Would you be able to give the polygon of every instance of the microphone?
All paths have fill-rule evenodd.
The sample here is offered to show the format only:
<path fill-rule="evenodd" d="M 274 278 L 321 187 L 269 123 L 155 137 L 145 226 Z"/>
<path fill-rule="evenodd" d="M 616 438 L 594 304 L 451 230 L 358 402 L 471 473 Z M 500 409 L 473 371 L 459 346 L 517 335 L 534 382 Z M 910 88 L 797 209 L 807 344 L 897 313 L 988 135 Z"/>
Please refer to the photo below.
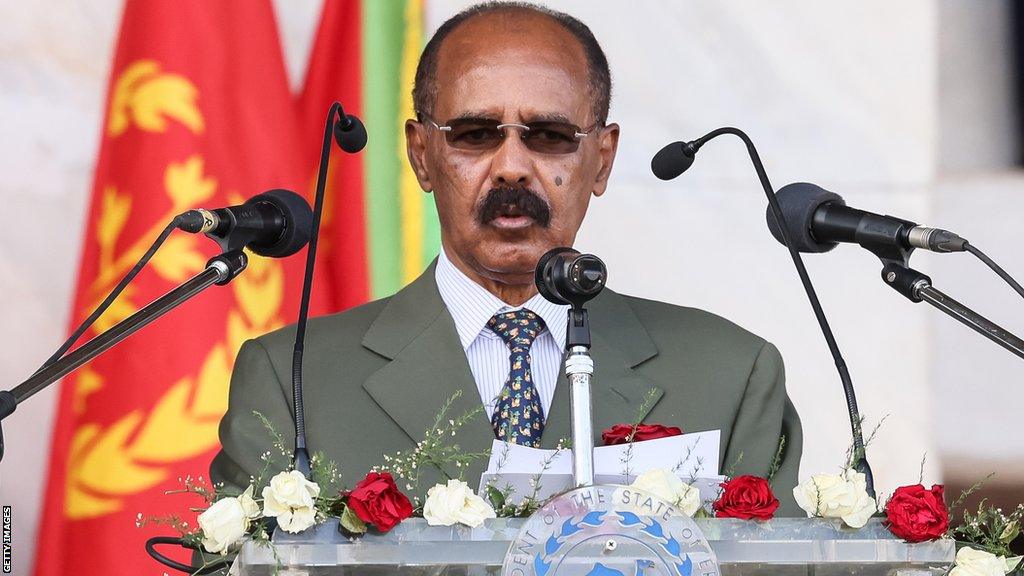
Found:
<path fill-rule="evenodd" d="M 346 114 L 339 108 L 339 120 L 334 124 L 333 133 L 336 142 L 341 149 L 348 153 L 356 153 L 362 150 L 365 146 L 367 142 L 367 133 L 364 125 L 359 118 L 353 115 Z"/>
<path fill-rule="evenodd" d="M 282 189 L 276 189 L 258 195 L 240 205 L 210 210 L 201 208 L 187 211 L 177 217 L 179 229 L 192 233 L 202 233 L 217 242 L 224 251 L 239 250 L 247 247 L 260 256 L 279 258 L 294 254 L 309 242 L 313 216 L 310 206 L 304 198 L 293 192 Z"/>
<path fill-rule="evenodd" d="M 852 381 L 846 364 L 799 253 L 797 244 L 792 237 L 790 222 L 777 199 L 754 144 L 746 133 L 734 127 L 724 127 L 712 131 L 698 139 L 688 142 L 674 142 L 665 146 L 652 158 L 651 167 L 654 175 L 663 180 L 671 180 L 683 173 L 693 164 L 697 151 L 708 141 L 722 135 L 729 134 L 740 138 L 743 142 L 768 201 L 770 213 L 783 224 L 780 228 L 781 242 L 787 247 L 801 282 L 833 359 L 842 384 L 849 415 L 853 442 L 853 467 L 865 475 L 867 493 L 875 497 L 872 471 L 866 457 L 860 417 Z"/>
<path fill-rule="evenodd" d="M 652 172 L 660 179 L 666 181 L 671 180 L 682 174 L 693 164 L 696 152 L 700 146 L 695 141 L 687 143 L 679 141 L 666 145 L 652 158 L 651 165 Z"/>
<path fill-rule="evenodd" d="M 578 309 L 586 302 L 597 296 L 603 288 L 607 279 L 607 270 L 604 262 L 594 255 L 582 254 L 571 248 L 560 247 L 550 250 L 541 257 L 535 271 L 535 283 L 539 291 L 544 298 L 556 304 L 569 305 Z"/>
<path fill-rule="evenodd" d="M 921 226 L 907 220 L 848 207 L 841 196 L 810 183 L 794 183 L 783 187 L 776 194 L 786 222 L 789 234 L 797 250 L 806 253 L 820 253 L 829 251 L 841 242 L 856 243 L 876 253 L 893 248 L 904 250 L 920 249 L 943 253 L 964 251 L 969 242 L 956 234 L 942 229 Z M 767 225 L 773 236 L 780 242 L 785 244 L 781 229 L 770 207 L 766 214 Z"/>

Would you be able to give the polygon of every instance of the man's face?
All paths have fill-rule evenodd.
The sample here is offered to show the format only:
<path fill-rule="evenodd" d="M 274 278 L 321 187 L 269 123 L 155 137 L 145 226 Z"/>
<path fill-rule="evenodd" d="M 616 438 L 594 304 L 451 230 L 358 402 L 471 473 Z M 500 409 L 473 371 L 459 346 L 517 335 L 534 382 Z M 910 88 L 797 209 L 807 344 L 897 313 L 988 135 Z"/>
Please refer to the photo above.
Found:
<path fill-rule="evenodd" d="M 457 28 L 444 42 L 439 53 L 436 81 L 437 98 L 427 120 L 406 123 L 409 157 L 422 188 L 435 194 L 443 242 L 454 263 L 494 282 L 517 285 L 531 284 L 534 267 L 542 254 L 557 246 L 572 246 L 592 195 L 603 194 L 616 150 L 619 127 L 596 125 L 585 57 L 581 44 L 567 31 L 548 18 L 536 15 L 495 13 L 477 17 Z M 549 150 L 576 147 L 572 145 L 545 146 L 545 135 L 535 130 L 533 148 L 522 139 L 523 128 L 504 128 L 504 136 L 493 148 L 448 143 L 445 132 L 432 125 L 465 125 L 467 119 L 522 125 L 544 121 L 560 121 L 590 131 L 579 140 L 576 151 L 556 153 Z M 478 133 L 464 136 L 479 139 Z"/>

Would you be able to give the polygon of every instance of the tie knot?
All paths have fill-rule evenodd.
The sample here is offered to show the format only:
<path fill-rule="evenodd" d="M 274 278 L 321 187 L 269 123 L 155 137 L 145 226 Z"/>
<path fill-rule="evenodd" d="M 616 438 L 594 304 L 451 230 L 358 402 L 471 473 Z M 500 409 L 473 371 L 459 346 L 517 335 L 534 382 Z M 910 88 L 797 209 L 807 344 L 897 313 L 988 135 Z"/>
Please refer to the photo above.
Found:
<path fill-rule="evenodd" d="M 535 313 L 525 308 L 518 310 L 495 314 L 487 323 L 487 327 L 500 337 L 512 351 L 529 349 L 535 339 L 545 327 L 543 320 Z"/>

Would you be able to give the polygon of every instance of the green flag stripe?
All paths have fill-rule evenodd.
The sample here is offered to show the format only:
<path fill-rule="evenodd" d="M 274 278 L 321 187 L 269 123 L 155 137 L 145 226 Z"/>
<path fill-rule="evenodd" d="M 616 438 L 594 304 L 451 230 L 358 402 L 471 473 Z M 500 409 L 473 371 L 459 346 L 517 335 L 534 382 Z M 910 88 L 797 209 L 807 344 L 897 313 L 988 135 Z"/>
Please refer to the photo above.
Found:
<path fill-rule="evenodd" d="M 368 142 L 365 151 L 365 186 L 367 214 L 367 230 L 370 270 L 370 292 L 372 299 L 390 295 L 401 287 L 401 249 L 398 163 L 405 160 L 398 157 L 398 135 L 394 128 L 399 106 L 398 71 L 400 64 L 404 24 L 403 17 L 405 6 L 405 0 L 364 0 L 362 4 L 363 47 L 362 51 L 363 71 L 363 95 L 365 122 L 368 133 Z"/>

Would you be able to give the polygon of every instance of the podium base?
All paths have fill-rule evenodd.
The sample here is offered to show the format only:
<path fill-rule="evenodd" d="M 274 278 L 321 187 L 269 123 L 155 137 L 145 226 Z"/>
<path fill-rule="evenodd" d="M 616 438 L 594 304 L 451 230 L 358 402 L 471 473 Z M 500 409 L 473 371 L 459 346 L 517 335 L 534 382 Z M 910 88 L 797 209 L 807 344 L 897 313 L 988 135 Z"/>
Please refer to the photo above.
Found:
<path fill-rule="evenodd" d="M 240 551 L 234 569 L 241 576 L 274 574 L 280 560 L 281 576 L 400 574 L 421 576 L 434 575 L 498 575 L 510 545 L 528 518 L 500 518 L 487 521 L 478 528 L 429 526 L 424 519 L 408 519 L 386 534 L 369 534 L 351 541 L 338 532 L 336 521 L 326 523 L 299 535 L 279 534 L 274 541 L 276 551 L 247 542 Z M 893 536 L 882 524 L 880 518 L 872 518 L 865 527 L 857 530 L 844 527 L 839 520 L 812 518 L 778 518 L 763 523 L 730 519 L 700 519 L 694 520 L 715 552 L 722 576 L 757 576 L 761 575 L 826 576 L 855 574 L 863 576 L 942 576 L 954 560 L 955 546 L 951 540 L 909 544 Z"/>

